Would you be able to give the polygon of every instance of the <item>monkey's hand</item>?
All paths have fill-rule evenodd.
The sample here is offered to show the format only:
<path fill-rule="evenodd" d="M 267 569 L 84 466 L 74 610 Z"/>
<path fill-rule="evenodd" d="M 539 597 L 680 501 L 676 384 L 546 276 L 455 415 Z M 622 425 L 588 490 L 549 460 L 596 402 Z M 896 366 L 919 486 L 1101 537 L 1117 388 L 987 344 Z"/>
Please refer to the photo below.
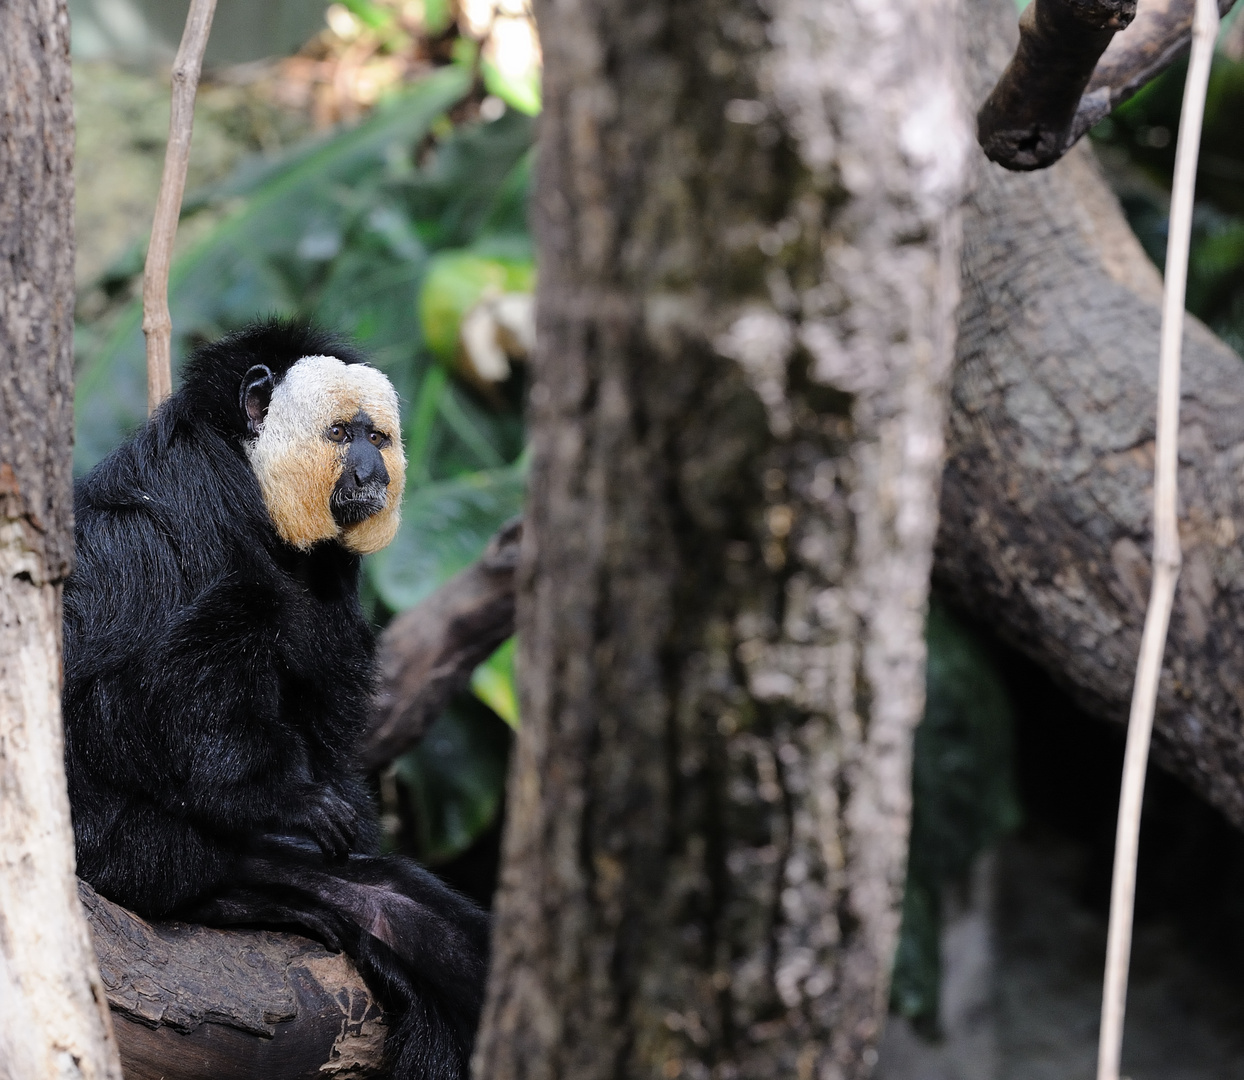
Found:
<path fill-rule="evenodd" d="M 330 785 L 317 785 L 304 809 L 306 827 L 311 837 L 327 857 L 334 859 L 343 859 L 351 852 L 360 825 L 358 811 Z"/>

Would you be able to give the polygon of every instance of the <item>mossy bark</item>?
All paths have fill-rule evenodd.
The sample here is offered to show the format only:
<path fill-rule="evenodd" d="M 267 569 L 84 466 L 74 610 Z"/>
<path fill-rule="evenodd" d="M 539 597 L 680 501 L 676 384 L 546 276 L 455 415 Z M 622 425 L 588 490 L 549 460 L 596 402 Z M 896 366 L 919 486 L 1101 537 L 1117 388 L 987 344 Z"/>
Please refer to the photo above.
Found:
<path fill-rule="evenodd" d="M 73 551 L 72 521 L 73 137 L 68 15 L 63 0 L 0 3 L 0 1078 L 55 1077 L 71 1080 L 120 1080 L 120 1071 L 107 1008 L 86 922 L 77 898 L 60 713 L 60 599 Z"/>
<path fill-rule="evenodd" d="M 957 76 L 952 4 L 882 0 L 865 10 L 838 0 L 704 0 L 552 0 L 538 9 L 546 64 L 535 221 L 540 252 L 539 341 L 531 408 L 534 455 L 519 591 L 523 723 L 511 783 L 492 982 L 475 1064 L 476 1077 L 844 1077 L 867 1075 L 884 1012 L 905 859 L 911 734 L 923 701 L 923 621 L 933 536 L 958 265 L 958 217 L 970 136 Z"/>

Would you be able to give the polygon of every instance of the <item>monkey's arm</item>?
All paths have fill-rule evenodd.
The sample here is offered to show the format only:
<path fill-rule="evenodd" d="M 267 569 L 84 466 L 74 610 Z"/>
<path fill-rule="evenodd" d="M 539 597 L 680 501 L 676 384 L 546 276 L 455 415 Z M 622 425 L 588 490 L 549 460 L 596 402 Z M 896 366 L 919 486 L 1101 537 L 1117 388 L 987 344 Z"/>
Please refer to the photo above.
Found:
<path fill-rule="evenodd" d="M 143 801 L 214 834 L 245 835 L 261 829 L 307 835 L 331 853 L 343 853 L 351 844 L 358 826 L 358 811 L 332 784 L 313 779 L 304 739 L 280 719 L 281 678 L 273 645 L 280 633 L 278 599 L 225 572 L 189 600 L 178 602 L 178 556 L 152 522 L 136 515 L 127 524 L 126 544 L 142 579 L 121 590 L 82 579 L 107 572 L 89 547 L 81 554 L 79 587 L 66 595 L 67 672 L 65 706 L 70 768 L 80 785 L 100 787 Z M 90 608 L 79 597 L 92 597 Z"/>

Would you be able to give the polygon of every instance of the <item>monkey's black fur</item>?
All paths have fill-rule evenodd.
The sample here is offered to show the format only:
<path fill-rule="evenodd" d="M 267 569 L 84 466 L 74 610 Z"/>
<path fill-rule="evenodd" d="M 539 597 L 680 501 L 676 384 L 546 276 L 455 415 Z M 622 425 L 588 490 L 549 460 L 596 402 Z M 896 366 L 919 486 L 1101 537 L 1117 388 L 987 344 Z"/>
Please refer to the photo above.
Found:
<path fill-rule="evenodd" d="M 352 364 L 361 358 L 343 344 L 309 327 L 269 321 L 200 349 L 188 364 L 183 384 L 145 427 L 80 482 L 75 493 L 77 564 L 64 592 L 66 755 L 79 873 L 102 894 L 148 918 L 176 917 L 217 924 L 270 924 L 298 927 L 349 953 L 394 1020 L 390 1043 L 394 1075 L 411 1080 L 464 1078 L 481 1003 L 488 930 L 485 914 L 410 861 L 376 855 L 376 821 L 355 757 L 374 686 L 373 636 L 357 600 L 359 557 L 331 540 L 300 553 L 277 537 L 243 447 L 248 418 L 239 392 L 246 372 L 262 363 L 278 381 L 301 356 L 332 355 Z"/>

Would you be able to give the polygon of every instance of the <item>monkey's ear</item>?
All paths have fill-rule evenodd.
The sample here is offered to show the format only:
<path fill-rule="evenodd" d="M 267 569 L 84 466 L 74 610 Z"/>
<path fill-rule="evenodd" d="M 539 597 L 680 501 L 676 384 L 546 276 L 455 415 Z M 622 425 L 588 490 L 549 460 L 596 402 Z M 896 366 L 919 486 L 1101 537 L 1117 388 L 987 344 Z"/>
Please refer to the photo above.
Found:
<path fill-rule="evenodd" d="M 247 429 L 250 435 L 257 436 L 261 430 L 270 402 L 274 385 L 274 378 L 269 368 L 264 365 L 255 365 L 248 370 L 242 380 L 240 390 L 240 406 L 247 418 Z"/>

